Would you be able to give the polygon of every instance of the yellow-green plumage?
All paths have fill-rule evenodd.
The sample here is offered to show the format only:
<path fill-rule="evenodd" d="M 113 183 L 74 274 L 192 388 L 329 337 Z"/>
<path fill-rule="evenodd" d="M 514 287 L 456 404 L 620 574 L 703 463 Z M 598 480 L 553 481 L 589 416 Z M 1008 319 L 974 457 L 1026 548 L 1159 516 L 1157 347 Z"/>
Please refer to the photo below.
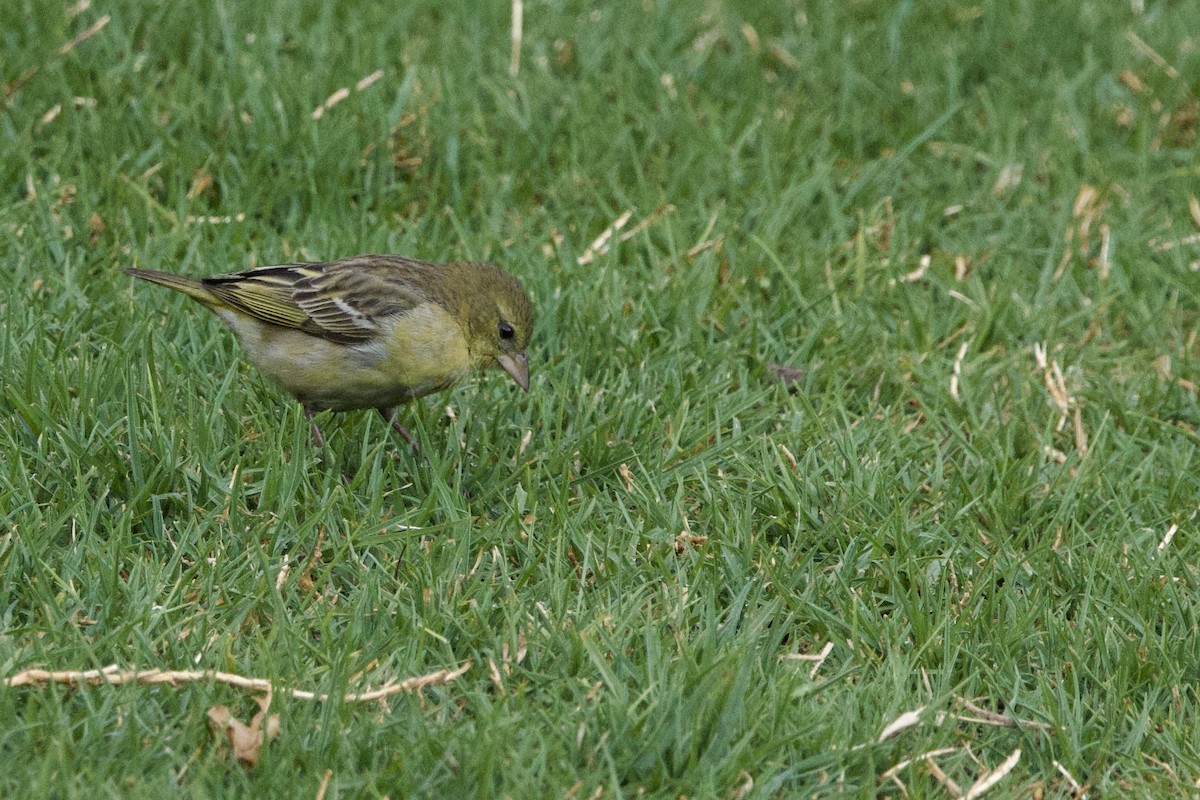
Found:
<path fill-rule="evenodd" d="M 529 298 L 518 280 L 491 264 L 464 262 L 437 264 L 388 255 L 366 255 L 329 262 L 269 266 L 197 280 L 153 270 L 127 269 L 127 273 L 186 294 L 212 310 L 237 335 L 252 364 L 298 399 L 308 412 L 376 408 L 386 414 L 398 404 L 454 385 L 476 368 L 501 366 L 523 389 L 528 390 L 528 366 L 525 352 L 532 330 L 533 316 Z"/>

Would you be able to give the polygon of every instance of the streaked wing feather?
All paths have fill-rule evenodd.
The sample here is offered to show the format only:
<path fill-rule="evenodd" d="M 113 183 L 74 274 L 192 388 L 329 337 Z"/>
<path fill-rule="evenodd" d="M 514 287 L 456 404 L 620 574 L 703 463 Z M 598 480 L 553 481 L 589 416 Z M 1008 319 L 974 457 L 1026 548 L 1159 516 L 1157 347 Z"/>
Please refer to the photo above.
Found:
<path fill-rule="evenodd" d="M 269 323 L 297 329 L 332 341 L 352 343 L 368 340 L 380 332 L 379 320 L 412 308 L 424 300 L 423 294 L 413 288 L 411 271 L 426 266 L 406 259 L 379 257 L 361 257 L 329 263 L 293 264 L 259 268 L 205 280 L 205 285 L 215 296 L 236 309 Z"/>
<path fill-rule="evenodd" d="M 297 306 L 292 297 L 297 277 L 293 265 L 261 268 L 202 280 L 205 287 L 216 297 L 233 308 L 269 323 L 292 328 L 302 329 L 307 319 L 305 312 Z"/>
<path fill-rule="evenodd" d="M 321 273 L 297 283 L 294 298 L 297 305 L 302 309 L 324 337 L 344 341 L 359 341 L 372 337 L 379 331 L 378 320 L 410 309 L 422 301 L 423 297 L 399 276 L 352 262 L 336 262 Z"/>

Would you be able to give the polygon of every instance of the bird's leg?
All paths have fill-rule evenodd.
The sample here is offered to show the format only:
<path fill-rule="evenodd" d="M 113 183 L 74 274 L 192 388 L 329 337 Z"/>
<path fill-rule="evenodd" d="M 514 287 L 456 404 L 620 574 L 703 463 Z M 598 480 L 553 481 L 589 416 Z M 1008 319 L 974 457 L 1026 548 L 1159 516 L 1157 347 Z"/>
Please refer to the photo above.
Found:
<path fill-rule="evenodd" d="M 324 449 L 324 437 L 319 427 L 316 423 L 311 421 L 316 415 L 318 411 L 305 405 L 304 412 L 306 419 L 310 420 L 310 428 L 314 446 L 319 449 Z"/>
<path fill-rule="evenodd" d="M 419 451 L 419 447 L 410 433 L 405 426 L 400 423 L 394 409 L 381 407 L 377 409 L 384 418 L 389 421 L 394 431 L 402 437 L 411 447 L 415 453 Z"/>

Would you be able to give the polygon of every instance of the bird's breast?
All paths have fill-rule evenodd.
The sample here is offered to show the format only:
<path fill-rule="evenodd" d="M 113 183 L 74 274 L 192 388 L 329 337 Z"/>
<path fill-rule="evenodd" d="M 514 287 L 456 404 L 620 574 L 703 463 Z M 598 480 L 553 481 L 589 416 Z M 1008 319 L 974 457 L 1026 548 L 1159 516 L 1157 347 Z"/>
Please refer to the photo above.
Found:
<path fill-rule="evenodd" d="M 427 303 L 381 321 L 380 335 L 356 344 L 336 343 L 295 329 L 270 325 L 234 312 L 218 313 L 238 336 L 250 360 L 266 376 L 274 380 L 304 404 L 319 409 L 346 410 L 362 408 L 387 408 L 454 385 L 471 371 L 471 358 L 466 338 L 455 318 L 439 306 Z"/>

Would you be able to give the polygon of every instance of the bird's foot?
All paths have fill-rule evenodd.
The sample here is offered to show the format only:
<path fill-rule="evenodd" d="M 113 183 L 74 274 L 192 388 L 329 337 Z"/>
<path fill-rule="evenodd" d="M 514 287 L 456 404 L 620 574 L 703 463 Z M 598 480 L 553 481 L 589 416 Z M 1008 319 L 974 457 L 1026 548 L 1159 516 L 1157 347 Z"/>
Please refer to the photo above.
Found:
<path fill-rule="evenodd" d="M 325 444 L 323 435 L 319 427 L 316 423 L 311 421 L 316 416 L 317 412 L 310 408 L 305 408 L 304 412 L 306 419 L 310 420 L 310 426 L 311 435 L 314 447 L 318 449 L 323 449 Z"/>
<path fill-rule="evenodd" d="M 377 409 L 384 418 L 390 422 L 391 428 L 407 442 L 415 455 L 421 451 L 414 438 L 404 425 L 399 422 L 392 410 L 383 408 Z"/>

